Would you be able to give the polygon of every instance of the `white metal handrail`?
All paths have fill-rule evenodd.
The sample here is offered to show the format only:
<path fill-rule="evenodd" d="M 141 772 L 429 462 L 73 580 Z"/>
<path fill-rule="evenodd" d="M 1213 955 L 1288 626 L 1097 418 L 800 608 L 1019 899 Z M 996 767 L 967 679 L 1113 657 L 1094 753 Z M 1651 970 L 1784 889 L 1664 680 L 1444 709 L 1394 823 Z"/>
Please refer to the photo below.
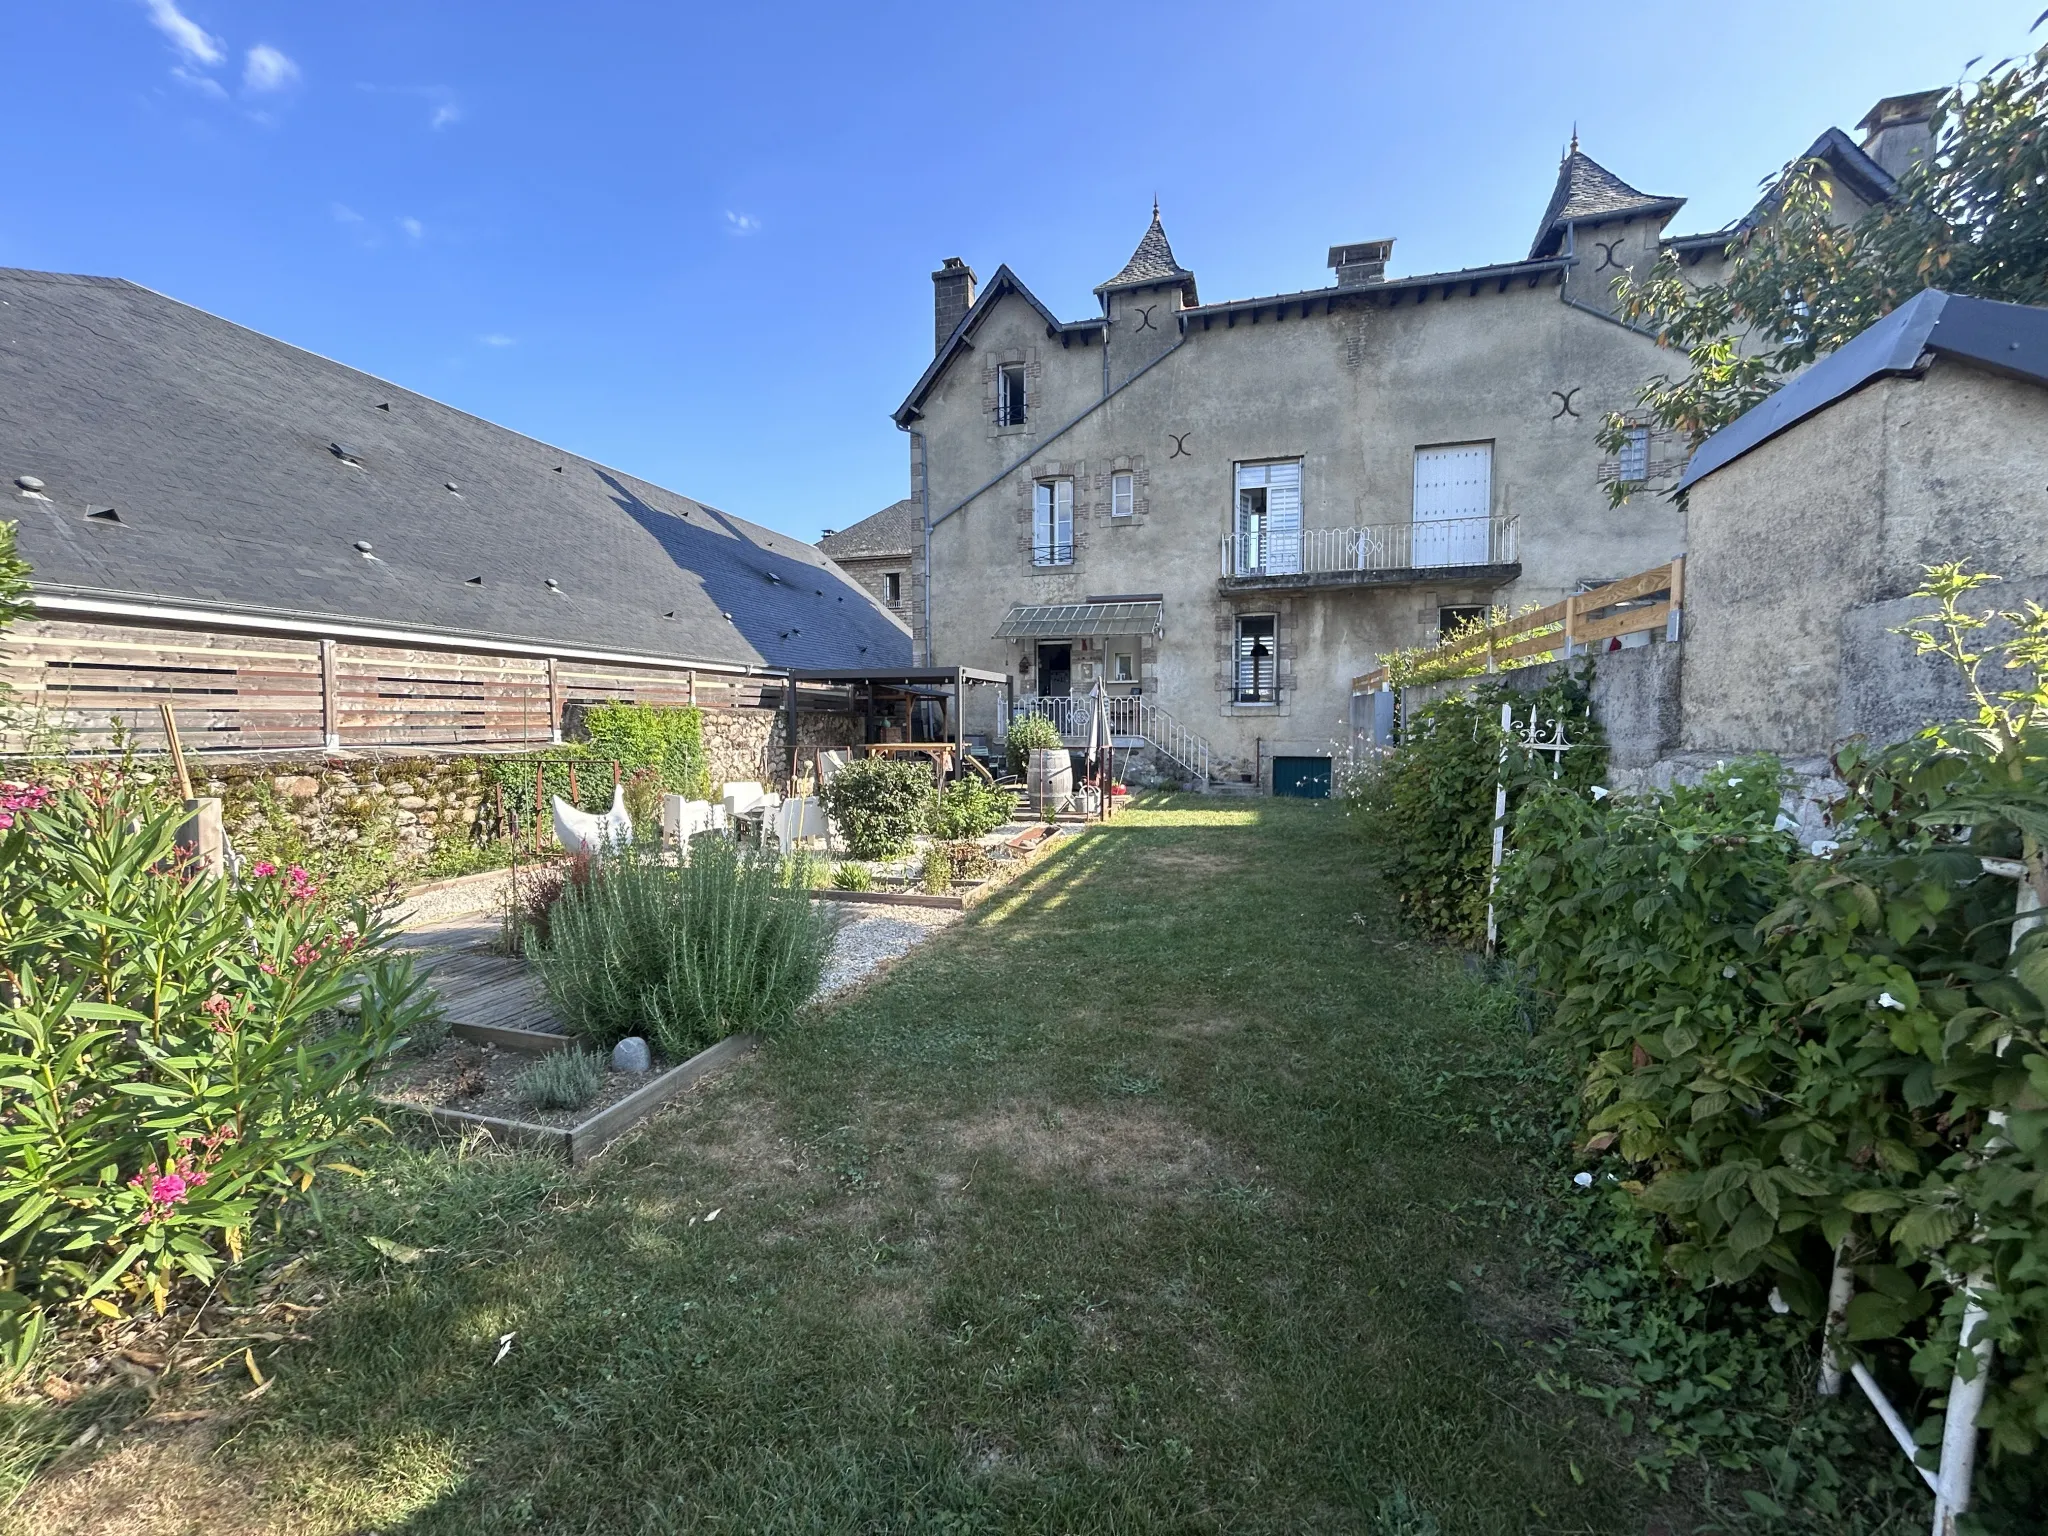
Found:
<path fill-rule="evenodd" d="M 1206 740 L 1181 724 L 1176 717 L 1141 695 L 1106 695 L 1112 736 L 1138 737 L 1208 786 L 1210 773 L 1210 748 Z M 1006 741 L 1010 722 L 1028 715 L 1038 715 L 1051 721 L 1064 740 L 1077 741 L 1085 738 L 1090 727 L 1092 703 L 1090 696 L 1064 695 L 1025 695 L 1018 698 L 1014 712 L 999 715 L 998 738 Z"/>
<path fill-rule="evenodd" d="M 1518 518 L 1510 516 L 1445 519 L 1340 528 L 1318 528 L 1289 531 L 1243 530 L 1223 537 L 1221 554 L 1222 576 L 1232 578 L 1357 573 L 1512 563 L 1517 557 Z"/>

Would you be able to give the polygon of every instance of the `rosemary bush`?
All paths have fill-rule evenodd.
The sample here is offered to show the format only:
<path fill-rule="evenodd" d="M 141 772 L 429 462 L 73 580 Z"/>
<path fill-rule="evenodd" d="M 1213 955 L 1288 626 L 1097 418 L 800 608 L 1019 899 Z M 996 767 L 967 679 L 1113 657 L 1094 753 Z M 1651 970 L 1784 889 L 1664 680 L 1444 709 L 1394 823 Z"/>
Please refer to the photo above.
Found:
<path fill-rule="evenodd" d="M 605 1058 L 598 1053 L 575 1050 L 553 1052 L 543 1057 L 517 1075 L 514 1087 L 524 1102 L 538 1110 L 574 1110 L 589 1102 L 601 1087 L 605 1072 Z"/>
<path fill-rule="evenodd" d="M 526 950 L 571 1030 L 605 1047 L 628 1035 L 643 1033 L 670 1059 L 682 1059 L 735 1032 L 768 1030 L 786 1023 L 819 986 L 834 931 L 834 916 L 808 898 L 811 876 L 808 861 L 741 852 L 725 838 L 696 839 L 687 864 L 671 865 L 657 855 L 637 853 L 599 861 L 586 882 L 568 887 L 551 910 L 546 940 L 528 935 Z"/>

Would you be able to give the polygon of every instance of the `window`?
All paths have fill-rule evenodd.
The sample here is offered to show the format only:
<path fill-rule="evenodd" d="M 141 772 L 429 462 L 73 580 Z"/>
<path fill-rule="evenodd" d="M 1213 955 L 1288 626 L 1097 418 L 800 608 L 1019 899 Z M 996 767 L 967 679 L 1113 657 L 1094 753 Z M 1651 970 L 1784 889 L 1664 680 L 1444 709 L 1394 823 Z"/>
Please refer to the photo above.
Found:
<path fill-rule="evenodd" d="M 1111 489 L 1110 510 L 1112 517 L 1123 518 L 1133 516 L 1135 503 L 1134 490 L 1134 474 L 1129 471 L 1118 471 L 1111 475 Z"/>
<path fill-rule="evenodd" d="M 1023 425 L 1026 420 L 1026 367 L 1023 363 L 1002 364 L 998 370 L 997 426 L 1010 427 Z"/>
<path fill-rule="evenodd" d="M 1413 567 L 1487 565 L 1492 558 L 1491 487 L 1491 443 L 1416 448 L 1414 458 Z"/>
<path fill-rule="evenodd" d="M 1236 678 L 1235 701 L 1241 704 L 1271 704 L 1277 702 L 1277 679 L 1276 618 L 1272 615 L 1244 615 L 1236 620 Z"/>
<path fill-rule="evenodd" d="M 1485 605 L 1448 605 L 1438 607 L 1438 636 L 1447 638 L 1471 626 L 1484 623 L 1489 615 Z"/>
<path fill-rule="evenodd" d="M 1644 483 L 1648 478 L 1649 429 L 1646 425 L 1626 428 L 1618 459 L 1618 479 L 1625 484 L 1635 485 Z"/>
<path fill-rule="evenodd" d="M 883 575 L 883 595 L 886 603 L 894 606 L 902 601 L 901 584 L 901 573 L 890 572 Z"/>
<path fill-rule="evenodd" d="M 1128 683 L 1135 681 L 1133 658 L 1130 653 L 1113 653 L 1112 659 L 1111 682 Z"/>
<path fill-rule="evenodd" d="M 1236 471 L 1236 502 L 1234 535 L 1234 575 L 1296 574 L 1302 570 L 1301 497 L 1301 462 L 1238 464 Z"/>
<path fill-rule="evenodd" d="M 1033 525 L 1033 565 L 1038 566 L 1062 566 L 1073 564 L 1073 483 L 1070 478 L 1038 482 L 1034 488 Z"/>

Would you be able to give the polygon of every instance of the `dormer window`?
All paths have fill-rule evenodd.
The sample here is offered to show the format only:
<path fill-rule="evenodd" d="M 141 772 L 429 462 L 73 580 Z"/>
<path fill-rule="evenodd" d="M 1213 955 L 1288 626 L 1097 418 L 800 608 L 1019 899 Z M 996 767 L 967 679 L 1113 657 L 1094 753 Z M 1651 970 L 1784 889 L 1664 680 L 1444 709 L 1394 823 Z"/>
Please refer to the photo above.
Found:
<path fill-rule="evenodd" d="M 1022 426 L 1026 421 L 1027 409 L 1026 386 L 1026 366 L 1022 363 L 1001 364 L 998 369 L 997 412 L 997 426 L 1002 427 Z"/>

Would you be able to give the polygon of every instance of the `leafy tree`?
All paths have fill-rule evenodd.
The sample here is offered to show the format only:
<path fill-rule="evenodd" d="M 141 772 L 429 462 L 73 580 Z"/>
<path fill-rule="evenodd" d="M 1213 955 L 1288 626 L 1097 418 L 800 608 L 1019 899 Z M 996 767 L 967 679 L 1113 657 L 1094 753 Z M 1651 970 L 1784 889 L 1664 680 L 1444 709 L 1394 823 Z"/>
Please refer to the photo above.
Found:
<path fill-rule="evenodd" d="M 1930 286 L 1984 298 L 2034 304 L 2048 302 L 2048 47 L 2025 59 L 2001 63 L 1973 84 L 1948 92 L 1934 111 L 1932 151 L 1901 175 L 1895 196 L 1849 225 L 1836 221 L 1827 167 L 1817 159 L 1794 163 L 1777 180 L 1772 214 L 1730 241 L 1728 269 L 1721 281 L 1694 286 L 1687 282 L 1674 255 L 1665 253 L 1641 282 L 1621 277 L 1614 286 L 1623 318 L 1653 331 L 1660 345 L 1685 354 L 1687 372 L 1650 379 L 1637 395 L 1644 414 L 1694 445 L 1774 392 L 1787 378 Z M 1606 452 L 1620 452 L 1630 420 L 1611 414 L 1598 437 Z M 1616 504 L 1627 499 L 1630 487 L 1617 483 L 1609 491 Z"/>

